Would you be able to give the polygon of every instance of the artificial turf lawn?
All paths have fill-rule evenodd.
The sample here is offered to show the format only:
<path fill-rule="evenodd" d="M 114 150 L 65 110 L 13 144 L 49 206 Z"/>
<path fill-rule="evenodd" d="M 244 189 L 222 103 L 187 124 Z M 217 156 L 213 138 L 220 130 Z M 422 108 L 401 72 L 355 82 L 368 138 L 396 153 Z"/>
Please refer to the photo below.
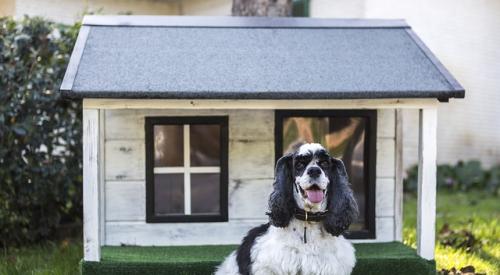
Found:
<path fill-rule="evenodd" d="M 102 247 L 102 262 L 82 262 L 82 271 L 83 275 L 94 274 L 104 274 L 108 275 L 119 274 L 212 274 L 215 268 L 237 246 L 231 245 L 223 245 L 219 246 L 189 246 L 167 247 Z M 382 274 L 386 275 L 395 274 L 435 274 L 435 264 L 418 257 L 414 250 L 398 242 L 383 243 L 355 244 L 357 261 L 353 274 Z"/>

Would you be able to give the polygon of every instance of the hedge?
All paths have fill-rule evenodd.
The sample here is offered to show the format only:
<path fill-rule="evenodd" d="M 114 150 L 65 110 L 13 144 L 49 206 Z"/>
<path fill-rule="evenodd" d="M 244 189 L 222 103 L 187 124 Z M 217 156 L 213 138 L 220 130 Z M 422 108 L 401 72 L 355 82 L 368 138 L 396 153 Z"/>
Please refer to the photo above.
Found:
<path fill-rule="evenodd" d="M 454 165 L 447 164 L 437 165 L 437 186 L 439 190 L 456 191 L 482 190 L 494 195 L 500 195 L 500 163 L 488 169 L 483 168 L 480 161 L 476 160 L 471 160 L 467 161 L 459 161 Z M 418 166 L 414 166 L 407 170 L 407 176 L 404 180 L 404 192 L 416 193 L 418 184 Z"/>
<path fill-rule="evenodd" d="M 81 191 L 81 103 L 62 100 L 58 91 L 80 26 L 65 26 L 46 21 L 40 18 L 25 18 L 18 21 L 8 18 L 0 18 L 0 246 L 16 245 L 37 241 L 43 238 L 52 237 L 61 224 L 81 221 L 82 212 Z"/>

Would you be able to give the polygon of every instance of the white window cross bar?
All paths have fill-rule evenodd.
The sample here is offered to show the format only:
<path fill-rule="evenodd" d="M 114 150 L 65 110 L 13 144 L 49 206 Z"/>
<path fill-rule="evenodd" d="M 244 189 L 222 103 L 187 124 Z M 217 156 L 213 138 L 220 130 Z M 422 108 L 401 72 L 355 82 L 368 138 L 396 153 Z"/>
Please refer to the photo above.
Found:
<path fill-rule="evenodd" d="M 220 173 L 220 167 L 214 166 L 207 166 L 205 167 L 155 167 L 154 170 L 154 174 L 165 174 L 184 173 Z"/>

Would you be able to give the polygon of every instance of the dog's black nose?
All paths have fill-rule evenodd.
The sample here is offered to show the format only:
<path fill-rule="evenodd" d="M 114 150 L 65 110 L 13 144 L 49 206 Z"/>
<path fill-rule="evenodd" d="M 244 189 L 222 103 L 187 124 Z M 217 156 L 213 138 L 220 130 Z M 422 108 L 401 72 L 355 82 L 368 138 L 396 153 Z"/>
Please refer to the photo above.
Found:
<path fill-rule="evenodd" d="M 321 169 L 318 167 L 310 167 L 307 172 L 308 175 L 312 178 L 318 178 L 321 174 Z"/>

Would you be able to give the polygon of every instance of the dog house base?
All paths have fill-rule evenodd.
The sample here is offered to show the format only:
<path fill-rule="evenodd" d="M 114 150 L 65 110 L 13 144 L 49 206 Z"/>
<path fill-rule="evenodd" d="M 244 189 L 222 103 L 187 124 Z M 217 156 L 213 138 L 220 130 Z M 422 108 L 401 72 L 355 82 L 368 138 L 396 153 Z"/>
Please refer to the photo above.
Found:
<path fill-rule="evenodd" d="M 102 262 L 82 262 L 82 274 L 104 274 L 108 275 L 119 274 L 139 275 L 146 274 L 213 274 L 217 265 L 237 246 L 231 245 L 222 246 L 197 246 L 143 247 L 102 247 Z M 389 242 L 387 243 L 355 244 L 357 259 L 357 263 L 353 271 L 352 275 L 370 274 L 374 275 L 419 274 L 435 274 L 435 262 L 426 260 L 418 256 L 415 250 L 398 242 Z"/>

